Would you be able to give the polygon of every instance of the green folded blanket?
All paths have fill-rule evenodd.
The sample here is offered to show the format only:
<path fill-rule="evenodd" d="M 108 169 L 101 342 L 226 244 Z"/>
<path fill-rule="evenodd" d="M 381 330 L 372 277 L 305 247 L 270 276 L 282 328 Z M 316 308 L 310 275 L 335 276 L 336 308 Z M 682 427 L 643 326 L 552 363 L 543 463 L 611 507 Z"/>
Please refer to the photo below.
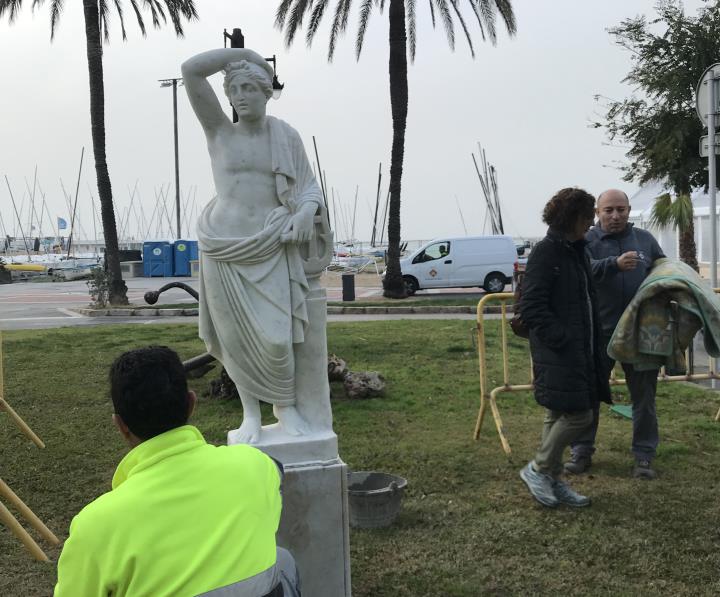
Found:
<path fill-rule="evenodd" d="M 684 373 L 686 369 L 684 355 L 686 349 L 699 329 L 703 328 L 705 349 L 711 357 L 720 357 L 720 299 L 701 277 L 685 263 L 664 258 L 655 261 L 652 269 L 623 313 L 615 329 L 608 347 L 608 354 L 617 361 L 632 364 L 637 370 L 652 370 L 664 366 L 670 374 Z"/>

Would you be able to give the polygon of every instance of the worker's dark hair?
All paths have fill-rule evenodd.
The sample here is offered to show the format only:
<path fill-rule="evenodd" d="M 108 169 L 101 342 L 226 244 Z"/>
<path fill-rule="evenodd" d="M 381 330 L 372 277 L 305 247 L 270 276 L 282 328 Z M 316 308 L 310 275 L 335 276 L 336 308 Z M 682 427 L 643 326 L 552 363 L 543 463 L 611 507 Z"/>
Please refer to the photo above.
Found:
<path fill-rule="evenodd" d="M 580 217 L 591 219 L 595 213 L 595 198 L 583 189 L 571 187 L 562 189 L 555 194 L 545 205 L 542 216 L 543 221 L 552 228 L 562 233 L 572 232 L 577 222 Z"/>
<path fill-rule="evenodd" d="M 177 354 L 169 348 L 161 346 L 150 346 L 125 352 L 117 358 L 111 366 L 109 376 L 111 397 L 115 412 L 121 417 L 132 433 L 141 439 L 146 440 L 187 423 L 189 412 L 187 380 L 183 366 Z"/>

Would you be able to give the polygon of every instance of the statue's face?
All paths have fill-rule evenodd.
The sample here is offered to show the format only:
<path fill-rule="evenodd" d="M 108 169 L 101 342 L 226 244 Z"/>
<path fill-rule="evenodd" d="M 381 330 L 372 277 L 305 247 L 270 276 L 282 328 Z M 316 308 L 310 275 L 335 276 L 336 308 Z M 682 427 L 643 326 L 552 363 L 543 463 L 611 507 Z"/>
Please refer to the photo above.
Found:
<path fill-rule="evenodd" d="M 267 98 L 258 84 L 251 79 L 243 75 L 236 75 L 231 81 L 228 87 L 228 96 L 231 104 L 234 108 L 240 119 L 247 120 L 256 120 L 265 116 Z"/>

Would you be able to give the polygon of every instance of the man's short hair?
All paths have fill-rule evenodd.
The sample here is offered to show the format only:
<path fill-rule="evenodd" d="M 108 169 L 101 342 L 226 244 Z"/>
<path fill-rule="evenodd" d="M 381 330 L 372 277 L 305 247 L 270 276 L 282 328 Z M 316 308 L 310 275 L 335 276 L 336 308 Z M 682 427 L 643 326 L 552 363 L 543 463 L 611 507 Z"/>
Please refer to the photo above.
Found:
<path fill-rule="evenodd" d="M 150 346 L 125 352 L 117 358 L 111 366 L 109 376 L 111 397 L 116 415 L 120 416 L 132 433 L 141 439 L 146 440 L 187 423 L 189 413 L 187 380 L 183 366 L 177 354 L 166 346 Z"/>

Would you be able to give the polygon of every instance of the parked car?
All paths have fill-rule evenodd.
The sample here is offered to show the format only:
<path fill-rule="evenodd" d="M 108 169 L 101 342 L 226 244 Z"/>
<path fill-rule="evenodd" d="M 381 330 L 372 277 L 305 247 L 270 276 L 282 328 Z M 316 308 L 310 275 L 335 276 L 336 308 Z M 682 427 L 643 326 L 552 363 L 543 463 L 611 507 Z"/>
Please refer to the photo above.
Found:
<path fill-rule="evenodd" d="M 434 240 L 419 248 L 407 257 L 399 260 L 408 295 L 412 295 L 418 290 L 432 288 L 482 287 L 489 294 L 503 291 L 507 285 L 512 283 L 515 265 L 518 260 L 516 248 L 511 237 L 502 235 L 489 236 L 446 238 Z"/>

